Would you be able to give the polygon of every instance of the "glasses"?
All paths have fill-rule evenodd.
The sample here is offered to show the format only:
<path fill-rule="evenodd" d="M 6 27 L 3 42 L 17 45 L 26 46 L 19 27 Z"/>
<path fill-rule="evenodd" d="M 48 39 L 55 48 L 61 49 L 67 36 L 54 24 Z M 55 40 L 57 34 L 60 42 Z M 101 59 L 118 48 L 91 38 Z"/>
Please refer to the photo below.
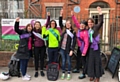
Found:
<path fill-rule="evenodd" d="M 51 22 L 51 24 L 55 24 L 55 22 Z"/>

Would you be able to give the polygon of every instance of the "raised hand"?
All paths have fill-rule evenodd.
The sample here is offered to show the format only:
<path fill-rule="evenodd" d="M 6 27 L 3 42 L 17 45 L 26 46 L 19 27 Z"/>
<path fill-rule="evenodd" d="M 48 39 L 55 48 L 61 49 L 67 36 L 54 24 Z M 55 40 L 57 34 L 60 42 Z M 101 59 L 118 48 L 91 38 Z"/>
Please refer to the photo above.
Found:
<path fill-rule="evenodd" d="M 98 6 L 97 9 L 100 15 L 101 13 L 102 15 L 102 11 L 101 7 Z"/>
<path fill-rule="evenodd" d="M 63 13 L 63 9 L 61 9 L 60 14 L 62 17 Z"/>
<path fill-rule="evenodd" d="M 47 16 L 50 16 L 50 12 L 47 12 Z"/>
<path fill-rule="evenodd" d="M 19 22 L 20 20 L 20 18 L 18 16 L 16 19 L 16 22 Z"/>
<path fill-rule="evenodd" d="M 71 10 L 71 16 L 75 15 L 74 14 L 73 10 L 72 12 Z"/>

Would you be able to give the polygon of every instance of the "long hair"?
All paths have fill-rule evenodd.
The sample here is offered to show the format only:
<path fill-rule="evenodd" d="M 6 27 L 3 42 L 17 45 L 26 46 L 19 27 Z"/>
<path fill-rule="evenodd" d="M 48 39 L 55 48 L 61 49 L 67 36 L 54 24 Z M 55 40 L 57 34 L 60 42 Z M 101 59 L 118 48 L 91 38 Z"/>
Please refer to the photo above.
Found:
<path fill-rule="evenodd" d="M 34 24 L 34 26 L 33 30 L 36 32 L 37 31 L 39 33 L 41 33 L 42 29 L 41 28 L 41 23 L 38 21 L 37 20 Z M 39 29 L 36 29 L 35 26 L 36 23 L 39 23 L 40 27 Z"/>
<path fill-rule="evenodd" d="M 72 21 L 68 19 L 69 20 L 65 20 L 67 21 L 65 22 L 70 21 L 71 26 L 70 29 L 73 30 L 72 25 Z M 66 27 L 66 22 L 65 24 L 65 29 Z"/>
<path fill-rule="evenodd" d="M 73 32 L 74 30 L 72 26 L 72 21 L 69 19 L 66 20 L 67 23 L 67 21 L 70 21 L 71 27 L 70 28 L 71 30 L 69 31 Z M 67 27 L 66 28 L 66 23 L 65 23 L 65 27 L 64 25 L 65 29 L 64 27 L 62 31 L 62 32 L 66 32 L 65 31 Z"/>
<path fill-rule="evenodd" d="M 33 27 L 32 24 L 28 23 L 30 24 L 28 24 L 25 26 L 25 30 L 28 32 L 27 28 L 30 26 L 32 27 L 32 29 L 33 31 Z M 31 32 L 32 32 L 32 31 L 31 31 Z"/>
<path fill-rule="evenodd" d="M 49 25 L 51 29 L 51 22 L 55 22 L 55 28 L 57 28 L 57 24 L 55 20 L 51 20 L 49 24 Z"/>

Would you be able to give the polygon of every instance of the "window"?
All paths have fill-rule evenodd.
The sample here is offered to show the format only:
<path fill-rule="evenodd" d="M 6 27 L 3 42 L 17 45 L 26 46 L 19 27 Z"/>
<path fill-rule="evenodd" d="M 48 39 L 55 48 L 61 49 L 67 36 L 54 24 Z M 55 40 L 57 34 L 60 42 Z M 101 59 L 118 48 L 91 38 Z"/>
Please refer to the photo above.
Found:
<path fill-rule="evenodd" d="M 23 9 L 24 7 L 24 1 L 22 0 L 17 0 L 18 9 Z"/>
<path fill-rule="evenodd" d="M 7 4 L 8 6 L 7 0 L 4 0 L 0 1 L 0 10 L 8 9 L 8 8 Z"/>
<path fill-rule="evenodd" d="M 92 17 L 94 20 L 96 25 L 97 23 L 98 25 L 98 15 L 93 15 Z"/>
<path fill-rule="evenodd" d="M 18 17 L 23 18 L 24 18 L 24 13 L 18 13 Z"/>
<path fill-rule="evenodd" d="M 58 7 L 54 6 L 55 7 L 47 7 L 46 10 L 48 12 L 50 12 L 51 19 L 58 19 L 60 14 L 60 11 L 62 7 Z"/>
<path fill-rule="evenodd" d="M 0 17 L 7 18 L 8 18 L 8 13 L 4 12 L 2 12 L 1 14 L 0 12 Z"/>
<path fill-rule="evenodd" d="M 24 0 L 10 0 L 9 3 L 11 6 L 12 4 L 12 7 L 19 9 L 23 9 L 24 7 Z"/>

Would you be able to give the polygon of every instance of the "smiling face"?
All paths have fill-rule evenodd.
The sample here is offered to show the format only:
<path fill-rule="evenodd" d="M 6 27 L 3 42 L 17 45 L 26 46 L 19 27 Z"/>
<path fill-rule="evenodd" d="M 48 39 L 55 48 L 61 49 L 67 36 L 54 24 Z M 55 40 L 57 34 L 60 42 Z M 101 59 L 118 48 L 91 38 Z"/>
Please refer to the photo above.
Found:
<path fill-rule="evenodd" d="M 66 25 L 65 25 L 67 29 L 71 29 L 71 23 L 68 19 L 68 21 L 66 21 Z"/>
<path fill-rule="evenodd" d="M 40 29 L 41 27 L 41 26 L 40 22 L 35 22 L 34 26 L 36 30 L 37 29 Z"/>
<path fill-rule="evenodd" d="M 82 29 L 80 30 L 85 29 L 86 25 L 84 24 L 80 24 L 80 29 Z"/>
<path fill-rule="evenodd" d="M 94 26 L 94 20 L 92 19 L 88 19 L 88 27 L 91 28 Z"/>
<path fill-rule="evenodd" d="M 51 23 L 51 27 L 54 28 L 55 26 L 55 22 L 53 20 Z"/>
<path fill-rule="evenodd" d="M 33 29 L 31 24 L 28 24 L 26 27 L 28 32 L 31 32 L 32 30 Z"/>

